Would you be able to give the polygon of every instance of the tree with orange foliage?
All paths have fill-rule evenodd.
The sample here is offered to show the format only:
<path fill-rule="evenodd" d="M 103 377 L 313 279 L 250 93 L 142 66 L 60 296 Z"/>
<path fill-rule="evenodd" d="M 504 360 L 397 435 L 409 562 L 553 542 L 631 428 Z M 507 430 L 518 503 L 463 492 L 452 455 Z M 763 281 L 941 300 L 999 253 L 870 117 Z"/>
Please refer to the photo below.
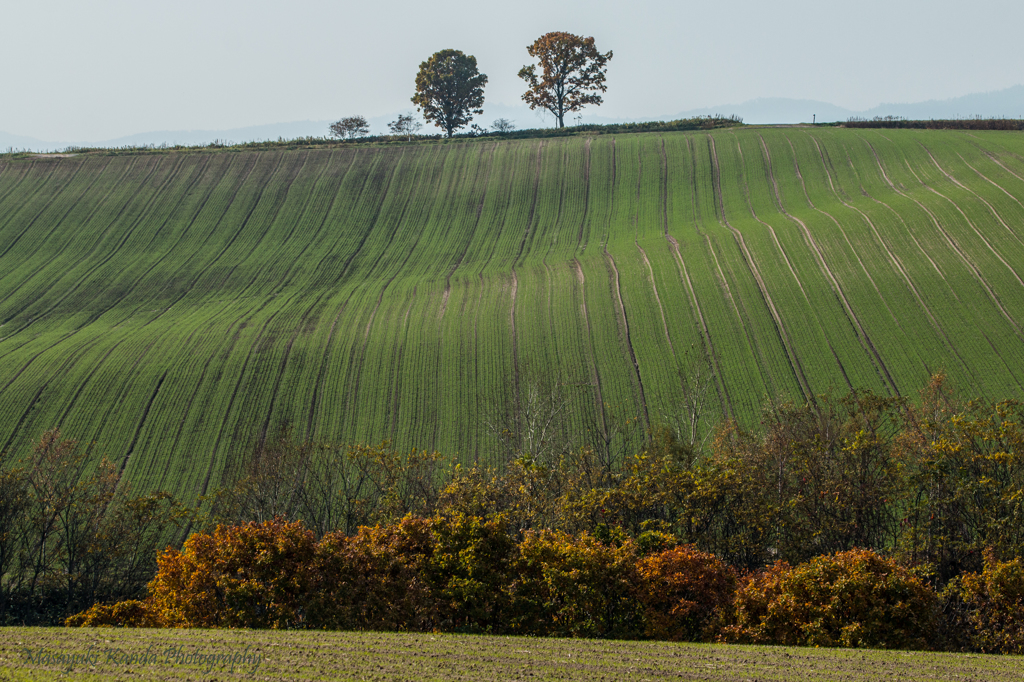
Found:
<path fill-rule="evenodd" d="M 600 105 L 604 100 L 598 93 L 606 92 L 606 65 L 613 55 L 611 50 L 603 54 L 597 51 L 593 37 L 586 38 L 565 32 L 548 32 L 526 48 L 530 56 L 538 59 L 543 74 L 537 75 L 537 65 L 525 65 L 517 75 L 529 84 L 529 89 L 521 98 L 530 105 L 531 110 L 540 107 L 552 113 L 557 119 L 559 128 L 564 127 L 564 117 L 566 113 L 578 111 L 588 104 Z"/>

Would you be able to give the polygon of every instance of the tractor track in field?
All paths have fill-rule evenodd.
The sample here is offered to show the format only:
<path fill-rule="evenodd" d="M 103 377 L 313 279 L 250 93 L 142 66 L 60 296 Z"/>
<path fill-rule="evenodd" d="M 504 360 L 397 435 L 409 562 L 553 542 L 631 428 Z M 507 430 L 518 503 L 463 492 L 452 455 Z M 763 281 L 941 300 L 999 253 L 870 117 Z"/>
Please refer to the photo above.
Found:
<path fill-rule="evenodd" d="M 13 184 L 4 192 L 0 196 L 0 210 L 2 210 L 2 203 L 14 192 L 19 188 L 26 178 L 32 175 L 32 171 L 38 162 L 34 159 L 28 163 L 17 164 L 21 174 Z M 0 178 L 7 174 L 12 165 L 8 163 L 0 167 Z"/>
<path fill-rule="evenodd" d="M 707 138 L 712 166 L 712 179 L 716 203 L 715 210 L 721 222 L 730 232 L 743 257 L 744 263 L 757 284 L 763 303 L 769 311 L 774 323 L 776 337 L 786 351 L 787 363 L 806 400 L 814 400 L 814 395 L 799 358 L 789 340 L 789 335 L 753 255 L 749 249 L 741 232 L 728 221 L 724 206 L 724 194 L 721 187 L 721 170 L 714 138 L 709 134 Z M 763 351 L 745 322 L 750 319 L 745 310 L 741 313 L 734 296 L 725 284 L 729 299 L 732 304 L 747 337 L 749 345 L 758 364 L 758 369 L 765 381 L 766 385 L 774 385 L 775 380 L 767 370 Z M 725 276 L 717 257 L 712 248 L 712 254 L 724 284 Z"/>
<path fill-rule="evenodd" d="M 246 170 L 243 165 L 243 175 L 237 183 L 219 215 L 212 223 L 212 227 L 206 237 L 180 265 L 166 278 L 169 282 L 175 279 L 175 275 L 180 272 L 195 258 L 196 254 L 201 252 L 237 198 L 238 194 L 249 180 L 258 164 L 259 156 L 253 153 L 246 161 L 250 164 Z M 189 294 L 202 274 L 211 265 L 208 264 L 184 286 L 180 287 L 180 292 L 168 303 L 164 306 L 161 312 L 144 326 L 151 324 L 162 317 Z M 188 225 L 182 231 L 176 243 L 180 243 L 195 224 L 216 188 L 211 188 L 210 193 L 192 217 Z M 166 251 L 164 256 L 159 260 L 137 280 L 136 285 L 143 277 L 154 269 L 173 252 L 173 247 Z M 170 285 L 167 283 L 153 294 L 157 298 Z"/>
<path fill-rule="evenodd" d="M 541 140 L 537 149 L 533 195 L 524 233 L 517 253 L 511 264 L 512 283 L 511 294 L 510 324 L 512 339 L 512 346 L 514 403 L 518 403 L 520 399 L 520 385 L 521 377 L 518 347 L 518 338 L 516 326 L 516 311 L 518 280 L 515 266 L 522 256 L 527 239 L 533 229 L 533 223 L 539 198 L 539 189 L 542 167 L 542 153 L 545 141 Z"/>
<path fill-rule="evenodd" d="M 123 236 L 105 257 L 88 270 L 40 316 L 42 317 L 49 315 L 63 302 L 80 289 L 90 276 L 111 260 L 131 237 L 142 222 L 153 205 L 159 198 L 162 190 L 176 178 L 181 169 L 184 157 L 169 171 L 167 179 L 155 190 L 146 204 L 139 212 L 138 216 L 124 232 Z M 82 259 L 84 260 L 94 253 L 109 232 L 112 227 L 128 208 L 129 200 L 120 209 L 97 240 L 92 250 Z M 117 300 L 92 315 L 80 326 L 85 327 L 90 324 L 103 314 L 116 306 Z M 152 176 L 156 169 L 154 166 L 139 185 L 144 186 Z M 62 254 L 67 245 L 60 250 Z"/>
<path fill-rule="evenodd" d="M 859 319 L 854 312 L 836 276 L 829 266 L 821 248 L 817 243 L 806 224 L 801 220 L 787 211 L 782 201 L 769 150 L 763 136 L 759 136 L 763 152 L 768 162 L 769 174 L 778 209 L 781 213 L 800 226 L 807 242 L 816 256 L 819 269 L 831 284 L 833 292 L 844 311 L 848 321 L 855 330 L 856 335 L 866 355 L 874 361 L 876 371 L 884 375 L 884 381 L 888 382 L 889 389 L 899 396 L 899 392 L 894 380 Z M 795 171 L 799 179 L 809 206 L 814 209 L 807 195 L 806 188 L 794 153 Z"/>
<path fill-rule="evenodd" d="M 844 364 L 836 351 L 826 331 L 825 327 L 809 297 L 787 251 L 782 244 L 773 226 L 758 216 L 750 197 L 749 181 L 744 173 L 744 196 L 749 210 L 753 219 L 767 230 L 776 248 L 781 255 L 796 285 L 809 308 L 814 312 L 813 317 L 822 336 L 848 387 L 852 388 L 852 383 L 846 371 Z M 785 327 L 781 327 L 786 337 L 779 336 L 786 349 L 796 357 L 796 351 L 792 350 L 793 340 Z M 738 140 L 737 147 L 741 161 L 745 160 L 744 155 Z M 810 391 L 809 384 L 806 388 L 801 384 L 801 391 Z M 764 160 L 766 169 L 769 161 Z M 791 371 L 795 371 L 791 363 Z M 802 374 L 806 382 L 806 374 Z M 801 366 L 800 371 L 804 373 Z"/>
<path fill-rule="evenodd" d="M 143 429 L 151 409 L 170 370 L 165 370 L 156 384 L 156 386 L 145 407 L 123 459 L 118 472 L 123 475 Z"/>
<path fill-rule="evenodd" d="M 6 442 L 0 448 L 0 452 L 5 452 L 9 450 L 18 434 L 22 429 L 24 422 L 54 378 L 54 377 L 66 375 L 75 364 L 92 348 L 100 342 L 101 337 L 97 337 L 91 341 L 87 342 L 61 361 L 58 367 L 51 372 L 15 425 Z M 24 368 L 8 382 L 0 391 L 0 396 L 5 392 L 24 370 Z M 33 357 L 32 361 L 58 344 L 59 340 Z"/>
<path fill-rule="evenodd" d="M 391 277 L 386 281 L 381 289 L 374 307 L 366 324 L 362 345 L 359 351 L 359 371 L 355 373 L 354 384 L 349 393 L 349 412 L 353 429 L 358 428 L 359 408 L 355 399 L 358 395 L 363 376 L 362 368 L 366 357 L 366 351 L 371 330 L 386 291 L 405 267 L 414 252 L 424 232 L 420 230 L 402 262 L 394 271 Z M 387 243 L 381 250 L 377 258 L 370 267 L 369 273 L 374 269 L 394 242 L 395 237 L 401 229 L 402 224 L 413 198 L 413 193 L 409 192 L 406 197 Z M 350 356 L 350 368 L 356 367 L 356 353 L 354 343 Z M 429 207 L 432 209 L 436 201 L 436 193 Z M 430 209 L 424 212 L 429 215 Z M 449 148 L 448 154 L 452 153 Z"/>
<path fill-rule="evenodd" d="M 87 225 L 104 206 L 111 194 L 120 189 L 122 183 L 136 165 L 134 161 L 126 165 L 120 176 L 96 203 L 93 208 L 83 221 L 83 225 Z M 48 268 L 67 250 L 74 240 L 69 238 L 56 252 L 27 275 L 22 280 L 15 288 L 22 288 L 41 272 Z M 64 271 L 48 286 L 23 302 L 22 308 L 11 314 L 10 320 L 29 309 L 49 292 L 59 285 L 67 271 Z M 68 289 L 57 301 L 44 311 L 32 316 L 30 320 L 14 331 L 14 334 L 26 332 L 33 323 L 46 318 L 72 291 Z M 126 209 L 124 204 L 103 230 L 97 242 L 101 242 L 103 238 Z M 44 243 L 57 229 L 62 221 L 57 221 L 51 227 L 47 234 L 43 238 Z M 157 165 L 155 162 L 143 182 L 148 179 Z M 78 261 L 84 261 L 86 257 L 82 257 Z M 93 184 L 100 179 L 96 177 Z"/>
<path fill-rule="evenodd" d="M 982 173 L 972 165 L 958 152 L 957 155 L 965 165 L 973 171 L 983 179 L 997 188 L 1005 194 L 1019 206 L 1024 210 L 1024 204 L 1015 196 L 1003 187 Z"/>
<path fill-rule="evenodd" d="M 946 331 L 939 322 L 914 283 L 903 261 L 895 254 L 874 223 L 866 213 L 845 200 L 833 182 L 832 175 L 835 171 L 831 159 L 827 158 L 816 138 L 809 136 L 814 143 L 824 166 L 829 180 L 829 184 L 838 201 L 843 205 L 859 214 L 869 227 L 877 242 L 882 248 L 928 318 L 933 329 L 946 343 L 947 347 L 966 369 L 966 363 L 954 346 Z M 863 195 L 881 204 L 867 193 L 862 185 L 860 189 Z M 941 278 L 942 273 L 936 268 Z M 882 204 L 891 211 L 892 209 Z"/>
<path fill-rule="evenodd" d="M 13 237 L 12 241 L 0 252 L 0 260 L 4 257 L 32 227 L 39 218 L 53 203 L 74 181 L 85 164 L 75 164 L 74 170 L 63 184 L 57 188 L 38 210 L 33 218 L 28 221 L 24 229 Z M 35 197 L 49 182 L 40 182 L 38 187 L 25 199 L 17 209 L 11 211 L 6 221 L 0 224 L 0 234 L 6 228 L 7 224 L 15 218 L 22 208 L 30 204 Z M 106 158 L 103 167 L 96 175 L 85 191 L 89 189 L 103 173 L 108 165 L 112 162 Z M 61 221 L 72 210 L 75 204 L 71 203 L 68 209 L 61 218 Z"/>
<path fill-rule="evenodd" d="M 67 186 L 71 184 L 77 176 L 82 165 L 79 165 L 72 177 L 68 179 L 67 183 L 51 196 L 44 206 L 38 211 L 36 215 L 14 239 L 0 255 L 0 261 L 11 250 L 32 227 L 40 217 L 49 208 L 59 195 L 63 193 Z M 72 201 L 65 212 L 53 224 L 48 234 L 52 234 L 53 230 L 69 215 L 77 203 Z M 94 176 L 80 196 L 88 192 L 102 175 L 109 163 L 109 160 L 99 172 Z M 6 324 L 12 320 L 14 313 L 6 317 L 2 320 L 2 324 Z"/>
<path fill-rule="evenodd" d="M 491 157 L 484 174 L 483 189 L 476 209 L 474 223 L 464 247 L 451 267 L 446 274 L 444 291 L 442 297 L 442 303 L 438 318 L 443 318 L 447 307 L 451 289 L 451 278 L 464 259 L 473 241 L 473 237 L 477 232 L 485 203 L 489 186 L 490 177 L 494 162 L 494 158 L 498 144 L 491 144 Z M 481 146 L 481 156 L 485 148 Z"/>
<path fill-rule="evenodd" d="M 303 312 L 287 343 L 274 385 L 266 418 L 260 430 L 259 441 L 261 445 L 265 442 L 281 385 L 295 340 L 307 329 L 308 321 L 313 315 L 321 301 L 327 293 L 326 288 Z M 335 192 L 315 233 L 308 239 L 303 247 L 288 266 L 271 298 L 275 298 L 284 291 L 294 269 L 302 260 L 306 252 L 322 232 L 337 195 Z M 310 193 L 314 193 L 326 174 L 330 164 L 330 160 L 333 155 L 333 150 L 323 168 L 311 184 Z M 305 213 L 295 221 L 291 230 L 282 243 L 286 242 L 294 232 L 295 228 L 302 220 Z M 291 302 L 301 295 L 295 293 L 280 307 L 284 309 L 289 308 Z M 278 218 L 280 207 L 268 225 L 268 230 Z M 245 291 L 253 285 L 258 274 L 241 290 Z M 341 182 L 347 174 L 348 168 L 341 178 Z M 283 207 L 284 203 L 283 199 L 278 206 Z"/>
<path fill-rule="evenodd" d="M 619 332 L 620 342 L 624 344 L 633 365 L 645 427 L 649 429 L 650 421 L 647 402 L 641 374 L 632 342 L 628 318 L 621 295 L 620 277 L 614 259 L 607 249 L 609 235 L 605 233 L 602 242 L 602 248 L 609 274 L 609 279 L 618 307 L 618 311 L 622 326 Z M 613 137 L 611 143 L 613 155 L 612 168 L 613 166 L 612 187 L 615 188 L 617 163 L 616 159 L 617 147 Z M 638 168 L 637 193 L 639 193 L 639 186 L 642 176 L 642 165 Z M 611 201 L 614 206 L 614 190 Z M 634 217 L 634 239 L 635 237 L 635 215 Z"/>
<path fill-rule="evenodd" d="M 957 186 L 969 193 L 986 206 L 995 218 L 1019 245 L 1024 246 L 1024 242 L 1009 225 L 1004 221 L 1002 217 L 992 204 L 990 203 L 983 197 L 970 188 L 960 182 L 951 174 L 942 167 L 935 158 L 927 147 L 922 144 L 922 148 L 924 149 L 935 166 L 945 177 Z M 968 222 L 981 238 L 981 235 L 971 221 Z M 989 247 L 995 253 L 994 247 L 992 247 L 982 236 L 982 238 Z M 1013 271 L 1019 282 L 1021 281 L 1017 275 L 1016 271 Z M 967 218 L 965 214 L 958 208 L 965 218 Z M 955 205 L 956 204 L 950 200 L 946 199 Z M 1002 260 L 1002 256 L 996 255 Z M 1024 282 L 1022 282 L 1022 286 L 1024 286 Z M 1020 204 L 1019 200 L 1017 203 Z"/>
<path fill-rule="evenodd" d="M 309 415 L 307 425 L 307 432 L 312 433 L 316 411 L 324 384 L 334 333 L 341 315 L 347 310 L 350 301 L 357 291 L 359 287 L 352 287 L 338 309 L 330 326 L 323 355 L 314 385 L 314 389 L 310 404 Z M 369 236 L 373 231 L 384 205 L 389 190 L 399 167 L 400 163 L 394 165 L 392 169 L 383 182 L 384 186 L 372 216 L 366 222 L 367 228 L 363 233 L 359 242 L 346 261 L 331 286 L 335 286 L 344 281 L 355 258 L 362 250 Z M 367 187 L 370 183 L 371 174 L 367 173 L 357 198 L 362 198 L 367 191 Z M 354 165 L 356 156 L 353 154 L 352 165 Z M 349 360 L 351 365 L 352 358 L 351 353 Z"/>
<path fill-rule="evenodd" d="M 691 295 L 694 308 L 700 320 L 702 334 L 713 360 L 716 376 L 722 377 L 721 360 L 695 290 L 677 241 L 674 237 L 667 235 L 668 240 L 676 256 L 681 277 L 686 283 Z M 693 229 L 704 242 L 707 249 L 714 257 L 713 246 L 708 235 L 702 232 L 699 217 L 699 196 L 697 174 L 696 155 L 691 136 L 686 136 L 686 142 L 691 164 L 691 200 L 694 207 L 694 220 Z M 724 382 L 716 382 L 716 389 L 722 414 L 726 417 L 735 414 L 730 394 Z M 666 211 L 665 222 L 667 231 L 668 218 Z"/>
<path fill-rule="evenodd" d="M 635 246 L 639 251 L 643 261 L 647 269 L 654 296 L 657 302 L 664 332 L 672 354 L 674 359 L 676 355 L 667 323 L 663 305 L 656 284 L 653 269 L 646 253 L 639 243 L 635 241 Z"/>
<path fill-rule="evenodd" d="M 607 433 L 607 424 L 605 418 L 604 402 L 601 388 L 600 375 L 597 365 L 593 331 L 586 302 L 585 278 L 580 261 L 574 257 L 573 262 L 579 286 L 581 306 L 581 310 L 586 326 L 588 334 L 588 353 L 592 380 L 594 388 L 595 404 L 595 413 L 598 418 L 603 433 Z"/>
<path fill-rule="evenodd" d="M 1003 316 L 1010 324 L 1019 338 L 1024 342 L 1024 332 L 1014 318 L 1010 315 L 978 268 L 946 231 L 941 225 L 936 216 L 922 203 L 899 189 L 886 172 L 879 156 L 873 145 L 865 139 L 861 138 L 872 152 L 884 179 L 893 191 L 904 198 L 913 202 L 926 213 L 937 230 L 944 238 L 947 243 L 986 291 L 991 299 Z"/>
<path fill-rule="evenodd" d="M 239 388 L 246 379 L 246 374 L 254 352 L 258 350 L 269 326 L 286 307 L 282 305 L 266 320 L 250 345 L 224 413 L 224 420 L 212 448 L 210 463 L 205 476 L 200 495 L 206 495 L 216 459 L 215 455 L 220 448 L 233 409 L 239 394 Z M 278 202 L 273 213 L 266 222 L 266 228 L 256 241 L 250 254 L 257 248 L 271 228 L 284 204 L 289 190 L 308 159 L 308 152 L 303 158 L 300 168 L 289 178 L 282 192 L 282 200 Z M 263 197 L 263 188 L 261 188 L 242 224 L 216 259 L 207 265 L 207 270 L 226 252 L 247 224 Z M 267 297 L 254 313 L 251 309 L 247 312 L 249 321 L 262 311 L 274 298 Z M 276 176 L 283 162 L 283 154 L 269 177 Z M 221 281 L 226 281 L 238 266 L 237 263 Z M 264 183 L 264 188 L 270 183 Z M 252 285 L 252 279 L 247 287 Z"/>
<path fill-rule="evenodd" d="M 584 197 L 583 201 L 584 207 L 577 235 L 577 251 L 580 256 L 585 252 L 587 244 L 583 242 L 583 237 L 589 214 L 590 185 L 591 163 L 591 149 L 593 138 L 587 138 L 584 144 Z"/>
<path fill-rule="evenodd" d="M 966 307 L 954 288 L 950 286 L 945 275 L 923 246 L 917 237 L 913 233 L 901 214 L 886 203 L 866 191 L 862 185 L 861 190 L 868 199 L 884 207 L 898 219 L 903 226 L 906 234 L 914 243 L 918 250 L 928 261 L 945 285 L 951 296 L 961 305 Z M 945 329 L 940 325 L 940 332 L 956 355 L 966 367 L 966 363 L 955 348 Z M 999 354 L 991 340 L 983 330 L 978 331 L 997 357 Z"/>
<path fill-rule="evenodd" d="M 650 427 L 650 421 L 646 397 L 638 362 L 636 357 L 631 339 L 631 334 L 627 314 L 625 310 L 621 294 L 619 272 L 615 264 L 614 259 L 605 246 L 604 253 L 608 266 L 610 267 L 611 283 L 613 285 L 617 303 L 623 326 L 620 338 L 625 344 L 634 368 L 644 420 L 646 429 Z"/>
<path fill-rule="evenodd" d="M 837 276 L 833 274 L 824 257 L 824 253 L 814 240 L 808 228 L 794 216 L 790 217 L 800 223 L 818 255 L 821 266 L 826 270 L 847 310 L 848 314 L 862 334 L 867 347 L 862 346 L 869 357 L 874 356 L 876 372 L 881 371 L 888 382 L 890 391 L 899 396 L 900 392 L 888 369 L 859 318 L 854 311 L 841 287 Z M 799 164 L 798 155 L 792 141 L 787 135 L 783 134 L 793 153 L 795 172 L 809 207 L 813 210 L 825 216 L 834 223 L 855 257 L 862 271 L 874 289 L 896 326 L 900 327 L 899 320 L 890 308 L 881 291 L 865 266 L 857 250 L 851 243 L 845 230 L 839 221 L 829 213 L 815 206 L 809 195 Z M 826 165 L 825 171 L 834 192 L 834 186 Z M 782 205 L 781 196 L 777 194 L 780 206 Z M 777 186 L 773 175 L 773 186 Z"/>

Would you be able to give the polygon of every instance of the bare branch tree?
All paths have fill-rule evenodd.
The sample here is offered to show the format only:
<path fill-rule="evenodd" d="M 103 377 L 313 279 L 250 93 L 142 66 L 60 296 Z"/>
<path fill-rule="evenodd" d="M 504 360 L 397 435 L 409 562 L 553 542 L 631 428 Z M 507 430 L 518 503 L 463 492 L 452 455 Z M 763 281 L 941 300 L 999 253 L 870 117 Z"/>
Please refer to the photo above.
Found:
<path fill-rule="evenodd" d="M 343 118 L 338 121 L 331 124 L 329 128 L 332 136 L 339 138 L 354 139 L 369 134 L 369 125 L 365 117 L 359 115 Z"/>

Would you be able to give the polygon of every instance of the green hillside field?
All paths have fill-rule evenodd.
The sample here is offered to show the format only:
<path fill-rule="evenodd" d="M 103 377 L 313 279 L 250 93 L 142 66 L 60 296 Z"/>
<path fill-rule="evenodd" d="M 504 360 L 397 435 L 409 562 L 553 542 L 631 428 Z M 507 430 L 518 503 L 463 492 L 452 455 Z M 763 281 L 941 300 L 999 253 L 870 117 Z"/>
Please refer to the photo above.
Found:
<path fill-rule="evenodd" d="M 115 460 L 138 488 L 162 487 L 188 498 L 216 487 L 255 440 L 287 424 L 298 436 L 436 449 L 466 461 L 491 461 L 499 446 L 487 427 L 536 376 L 555 382 L 572 398 L 572 423 L 580 430 L 611 430 L 610 420 L 637 417 L 644 427 L 673 412 L 681 394 L 676 369 L 692 344 L 706 344 L 718 376 L 717 399 L 721 413 L 753 424 L 764 401 L 858 387 L 911 397 L 939 369 L 966 395 L 1024 398 L 1024 136 L 1015 132 L 747 128 L 716 131 L 300 149 L 203 151 L 0 159 L 0 449 L 17 453 L 53 426 Z"/>

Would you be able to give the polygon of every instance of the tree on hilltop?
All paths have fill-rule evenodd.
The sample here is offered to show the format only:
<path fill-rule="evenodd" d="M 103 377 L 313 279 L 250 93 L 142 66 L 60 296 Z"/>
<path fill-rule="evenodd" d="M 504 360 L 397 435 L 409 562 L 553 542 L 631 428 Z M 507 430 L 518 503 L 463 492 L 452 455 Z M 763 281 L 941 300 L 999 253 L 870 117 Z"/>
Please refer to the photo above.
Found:
<path fill-rule="evenodd" d="M 411 98 L 425 118 L 446 131 L 447 137 L 451 138 L 454 131 L 469 124 L 474 114 L 481 114 L 484 99 L 483 88 L 487 81 L 487 76 L 478 72 L 476 58 L 453 48 L 437 52 L 421 64 L 416 79 L 416 94 Z"/>
<path fill-rule="evenodd" d="M 359 115 L 342 118 L 338 121 L 331 124 L 329 128 L 333 137 L 352 139 L 365 136 L 369 133 L 369 126 L 365 117 Z"/>
<path fill-rule="evenodd" d="M 411 138 L 423 125 L 410 114 L 400 114 L 396 120 L 388 123 L 388 128 L 393 135 L 400 136 L 406 136 L 411 142 Z"/>
<path fill-rule="evenodd" d="M 578 111 L 588 104 L 600 105 L 603 101 L 598 92 L 605 92 L 606 65 L 613 55 L 612 50 L 602 55 L 595 47 L 593 37 L 586 38 L 565 32 L 551 32 L 542 36 L 527 48 L 529 55 L 537 59 L 543 72 L 538 77 L 536 65 L 523 66 L 518 75 L 528 83 L 530 89 L 521 97 L 533 109 L 540 107 L 549 111 L 557 118 L 559 128 L 564 127 L 564 117 L 566 113 Z"/>

